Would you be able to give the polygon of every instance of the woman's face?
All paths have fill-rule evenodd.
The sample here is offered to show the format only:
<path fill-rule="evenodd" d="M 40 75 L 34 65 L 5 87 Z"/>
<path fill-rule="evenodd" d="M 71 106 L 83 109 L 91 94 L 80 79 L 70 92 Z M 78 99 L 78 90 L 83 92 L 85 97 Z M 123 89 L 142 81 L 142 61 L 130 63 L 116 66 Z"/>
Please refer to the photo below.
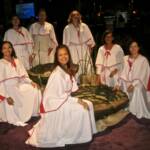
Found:
<path fill-rule="evenodd" d="M 137 42 L 132 42 L 130 45 L 129 50 L 131 55 L 135 55 L 139 53 L 139 47 Z"/>
<path fill-rule="evenodd" d="M 10 44 L 9 43 L 5 43 L 4 45 L 3 43 L 2 49 L 3 57 L 10 57 L 12 53 L 12 49 Z"/>
<path fill-rule="evenodd" d="M 40 12 L 38 18 L 39 16 L 39 22 L 45 22 L 46 20 L 46 16 L 47 18 L 46 13 L 45 11 L 42 11 Z"/>
<path fill-rule="evenodd" d="M 59 48 L 58 55 L 58 62 L 62 65 L 66 65 L 67 64 L 69 60 L 69 56 L 67 50 L 65 48 L 61 48 L 60 50 Z"/>
<path fill-rule="evenodd" d="M 104 40 L 105 40 L 106 45 L 107 44 L 111 44 L 113 40 L 113 36 L 112 33 L 110 33 L 106 35 Z"/>
<path fill-rule="evenodd" d="M 78 12 L 74 12 L 72 15 L 72 23 L 75 24 L 79 24 L 80 22 L 80 14 Z"/>
<path fill-rule="evenodd" d="M 12 25 L 15 26 L 19 26 L 20 24 L 20 19 L 16 16 L 15 15 L 12 19 Z"/>

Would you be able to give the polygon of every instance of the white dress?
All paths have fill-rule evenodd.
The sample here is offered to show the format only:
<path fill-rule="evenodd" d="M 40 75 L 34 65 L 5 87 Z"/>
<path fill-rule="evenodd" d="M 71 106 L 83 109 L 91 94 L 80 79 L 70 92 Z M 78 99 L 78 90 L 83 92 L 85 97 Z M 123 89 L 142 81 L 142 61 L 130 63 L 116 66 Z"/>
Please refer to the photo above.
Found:
<path fill-rule="evenodd" d="M 29 70 L 31 67 L 29 63 L 29 56 L 32 54 L 33 50 L 33 41 L 31 36 L 27 29 L 23 27 L 20 27 L 19 30 L 10 29 L 6 31 L 4 37 L 4 41 L 10 41 L 13 45 L 15 52 L 18 58 L 23 64 L 25 68 L 25 69 Z"/>
<path fill-rule="evenodd" d="M 42 112 L 40 121 L 29 131 L 30 135 L 31 136 L 27 139 L 26 143 L 37 147 L 62 147 L 66 145 L 67 144 L 71 144 L 82 143 L 90 141 L 92 138 L 93 133 L 96 133 L 96 129 L 94 115 L 92 102 L 86 101 L 88 103 L 89 107 L 89 111 L 83 108 L 83 106 L 77 103 L 78 98 L 71 97 L 70 93 L 74 91 L 78 88 L 74 79 L 74 78 L 70 79 L 70 76 L 59 67 L 57 67 L 53 72 L 49 78 L 46 88 L 44 92 L 43 99 L 41 107 Z"/>
<path fill-rule="evenodd" d="M 140 55 L 134 60 L 129 58 L 129 56 L 125 56 L 124 59 L 124 68 L 119 79 L 119 83 L 124 91 L 128 94 L 130 101 L 129 107 L 129 111 L 133 114 L 138 118 L 142 118 L 142 117 L 146 118 L 150 118 L 150 107 L 148 103 L 148 98 L 150 98 L 147 94 L 147 88 L 150 75 L 150 69 L 149 64 L 147 60 L 144 56 Z M 127 90 L 127 89 L 130 84 L 131 84 L 134 86 L 134 90 L 132 93 L 128 93 Z"/>
<path fill-rule="evenodd" d="M 44 25 L 41 25 L 41 24 L 37 22 L 37 23 L 32 24 L 30 28 L 30 32 L 33 38 L 34 42 L 34 49 L 35 57 L 33 62 L 33 66 L 39 65 L 40 64 L 53 63 L 54 59 L 55 49 L 58 44 L 56 38 L 53 25 L 47 22 L 44 23 Z M 53 49 L 51 53 L 50 54 L 49 56 L 48 53 L 48 49 L 51 48 Z"/>
<path fill-rule="evenodd" d="M 18 125 L 22 125 L 26 122 L 34 115 L 38 115 L 39 111 L 39 106 L 41 98 L 41 93 L 37 88 L 33 88 L 33 86 L 31 84 L 31 80 L 30 80 L 24 67 L 18 59 L 15 59 L 14 61 L 16 66 L 15 66 L 6 60 L 5 59 L 1 59 L 0 62 L 0 69 L 1 67 L 0 74 L 0 95 L 1 95 L 6 98 L 9 97 L 13 98 L 14 102 L 14 105 L 8 105 L 6 100 L 0 102 L 0 119 L 1 121 L 5 121 L 11 124 Z"/>
<path fill-rule="evenodd" d="M 99 48 L 96 60 L 96 73 L 100 75 L 101 80 L 102 84 L 106 84 L 106 85 L 114 87 L 112 86 L 116 85 L 119 73 L 120 73 L 123 67 L 123 59 L 124 53 L 122 49 L 118 44 L 114 44 L 111 50 L 106 50 L 104 45 Z M 110 79 L 110 74 L 114 69 L 118 69 L 118 73 L 116 74 L 111 78 Z"/>
<path fill-rule="evenodd" d="M 91 69 L 91 65 L 93 65 L 92 60 L 90 54 L 90 50 L 88 45 L 92 45 L 90 46 L 93 47 L 95 46 L 95 42 L 92 35 L 90 30 L 88 26 L 84 23 L 81 23 L 78 30 L 77 30 L 73 24 L 69 24 L 64 28 L 63 35 L 63 44 L 67 45 L 69 47 L 73 62 L 73 63 L 78 64 L 79 64 L 79 70 L 77 74 L 76 73 L 76 78 L 78 78 L 80 74 L 88 74 L 92 72 Z"/>

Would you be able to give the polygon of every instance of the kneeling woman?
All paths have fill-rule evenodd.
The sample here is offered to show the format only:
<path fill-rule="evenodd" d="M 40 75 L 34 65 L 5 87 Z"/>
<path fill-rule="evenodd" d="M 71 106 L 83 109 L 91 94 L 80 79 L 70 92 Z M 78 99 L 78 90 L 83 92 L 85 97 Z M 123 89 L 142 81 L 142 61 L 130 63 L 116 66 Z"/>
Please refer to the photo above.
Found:
<path fill-rule="evenodd" d="M 55 55 L 55 60 L 54 64 L 55 64 L 53 71 L 49 78 L 46 88 L 44 92 L 43 99 L 40 107 L 41 109 L 41 118 L 39 122 L 29 131 L 30 136 L 26 142 L 28 144 L 38 147 L 62 147 L 68 144 L 84 143 L 90 141 L 92 138 L 92 134 L 96 133 L 96 129 L 93 108 L 93 106 L 91 102 L 71 97 L 71 93 L 77 90 L 78 88 L 74 78 L 74 74 L 72 70 L 72 62 L 68 47 L 63 45 L 57 47 Z"/>
<path fill-rule="evenodd" d="M 129 45 L 129 47 L 130 55 L 125 56 L 124 59 L 124 68 L 121 74 L 119 82 L 123 89 L 128 95 L 130 100 L 129 109 L 129 111 L 133 114 L 138 118 L 150 118 L 150 107 L 148 103 L 148 99 L 149 97 L 147 96 L 148 84 L 149 79 L 150 75 L 150 67 L 147 59 L 139 53 L 140 48 L 137 42 L 133 40 Z"/>
<path fill-rule="evenodd" d="M 16 58 L 15 53 L 15 52 L 11 43 L 7 41 L 4 41 L 2 45 L 2 50 L 1 50 L 3 58 L 1 59 L 0 60 L 0 69 L 1 67 L 0 74 L 0 93 L 1 97 L 0 108 L 1 106 L 0 113 L 0 119 L 1 121 L 5 121 L 11 124 L 17 125 L 18 126 L 22 126 L 26 125 L 25 122 L 27 122 L 32 116 L 33 115 L 37 115 L 37 114 L 39 110 L 38 104 L 40 103 L 41 96 L 41 92 L 37 89 L 36 84 L 30 80 L 26 71 L 24 67 L 20 61 Z M 9 100 L 14 101 L 14 105 L 8 105 L 7 101 Z"/>

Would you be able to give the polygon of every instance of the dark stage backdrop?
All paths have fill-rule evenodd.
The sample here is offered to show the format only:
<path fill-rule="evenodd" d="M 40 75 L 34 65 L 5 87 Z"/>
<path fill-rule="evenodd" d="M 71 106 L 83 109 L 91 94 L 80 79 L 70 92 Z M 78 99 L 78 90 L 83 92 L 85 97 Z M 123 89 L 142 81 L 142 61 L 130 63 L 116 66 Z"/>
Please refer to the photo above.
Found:
<path fill-rule="evenodd" d="M 150 59 L 149 49 L 150 51 L 150 43 L 149 45 L 150 37 L 150 6 L 147 0 L 90 0 L 12 0 L 2 0 L 0 6 L 0 24 L 4 24 L 4 30 L 2 33 L 0 30 L 1 38 L 4 31 L 9 28 L 10 18 L 12 14 L 16 12 L 16 4 L 33 3 L 34 5 L 35 16 L 27 19 L 22 19 L 23 26 L 29 27 L 31 23 L 33 23 L 37 18 L 36 14 L 40 8 L 45 8 L 49 17 L 46 19 L 54 25 L 58 41 L 61 43 L 62 41 L 62 34 L 64 26 L 67 24 L 67 19 L 70 12 L 75 9 L 79 10 L 81 12 L 83 21 L 87 23 L 91 29 L 92 32 L 96 41 L 97 45 L 93 54 L 93 59 L 95 59 L 98 47 L 101 45 L 101 38 L 102 34 L 107 27 L 108 18 L 114 19 L 112 27 L 115 33 L 115 36 L 119 44 L 121 44 L 126 54 L 127 52 L 127 42 L 132 36 L 138 39 L 142 46 L 142 53 Z M 127 12 L 128 21 L 124 25 L 119 27 L 116 20 L 116 15 L 118 11 Z"/>

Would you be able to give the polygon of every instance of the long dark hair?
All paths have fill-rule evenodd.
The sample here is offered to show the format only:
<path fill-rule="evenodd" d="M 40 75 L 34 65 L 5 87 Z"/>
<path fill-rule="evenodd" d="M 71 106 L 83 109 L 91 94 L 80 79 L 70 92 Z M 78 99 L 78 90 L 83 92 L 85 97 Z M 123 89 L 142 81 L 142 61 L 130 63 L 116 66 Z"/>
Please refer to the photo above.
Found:
<path fill-rule="evenodd" d="M 17 58 L 14 48 L 11 42 L 9 41 L 3 41 L 1 47 L 0 54 L 0 58 L 4 58 L 3 57 L 2 49 L 4 44 L 9 44 L 9 45 L 12 50 L 11 57 L 16 58 Z"/>
<path fill-rule="evenodd" d="M 54 65 L 52 71 L 58 66 L 59 66 L 67 73 L 72 76 L 76 75 L 75 74 L 74 70 L 72 69 L 73 65 L 73 64 L 70 52 L 69 48 L 65 45 L 58 45 L 56 49 L 55 55 L 54 58 Z M 62 50 L 62 48 L 66 49 L 67 52 L 69 57 L 69 60 L 67 64 L 67 69 L 61 64 L 60 63 L 58 60 L 58 53 L 61 48 Z"/>

